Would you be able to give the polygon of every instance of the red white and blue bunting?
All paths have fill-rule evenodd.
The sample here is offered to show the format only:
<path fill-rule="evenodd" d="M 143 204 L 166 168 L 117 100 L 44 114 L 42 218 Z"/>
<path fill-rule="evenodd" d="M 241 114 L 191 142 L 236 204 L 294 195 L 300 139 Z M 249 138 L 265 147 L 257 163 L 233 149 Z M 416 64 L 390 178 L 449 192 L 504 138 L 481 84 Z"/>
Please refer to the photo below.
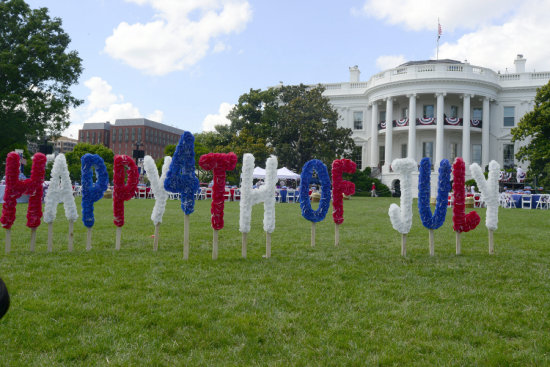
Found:
<path fill-rule="evenodd" d="M 471 120 L 471 125 L 474 127 L 480 127 L 481 123 L 481 120 Z"/>
<path fill-rule="evenodd" d="M 385 129 L 386 127 L 386 123 L 385 121 L 381 121 L 380 123 L 380 127 L 381 129 Z"/>
<path fill-rule="evenodd" d="M 434 117 L 428 118 L 424 118 L 422 117 L 418 119 L 418 120 L 421 125 L 431 125 L 435 123 L 435 119 Z"/>
<path fill-rule="evenodd" d="M 457 118 L 446 117 L 445 120 L 446 124 L 454 126 L 458 126 L 460 123 L 461 119 Z"/>
<path fill-rule="evenodd" d="M 396 121 L 396 126 L 399 127 L 403 127 L 408 125 L 408 118 L 403 118 L 405 119 L 400 119 Z"/>

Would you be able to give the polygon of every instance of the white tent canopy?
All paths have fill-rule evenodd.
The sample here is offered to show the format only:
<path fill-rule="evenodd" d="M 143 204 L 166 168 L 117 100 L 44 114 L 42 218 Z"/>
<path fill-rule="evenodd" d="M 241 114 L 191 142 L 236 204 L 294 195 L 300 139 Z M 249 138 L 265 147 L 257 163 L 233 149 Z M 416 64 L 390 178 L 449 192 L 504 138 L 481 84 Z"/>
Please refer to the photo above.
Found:
<path fill-rule="evenodd" d="M 295 180 L 300 179 L 301 176 L 292 171 L 285 167 L 284 167 L 277 170 L 277 178 L 280 179 L 293 179 Z"/>
<path fill-rule="evenodd" d="M 301 175 L 297 174 L 285 167 L 284 167 L 277 170 L 277 179 L 293 179 L 295 180 L 300 179 Z M 253 173 L 253 178 L 258 179 L 265 179 L 266 172 L 264 168 L 259 167 L 255 167 Z"/>
<path fill-rule="evenodd" d="M 260 179 L 264 179 L 266 174 L 266 170 L 260 167 L 255 167 L 253 173 L 253 178 Z"/>

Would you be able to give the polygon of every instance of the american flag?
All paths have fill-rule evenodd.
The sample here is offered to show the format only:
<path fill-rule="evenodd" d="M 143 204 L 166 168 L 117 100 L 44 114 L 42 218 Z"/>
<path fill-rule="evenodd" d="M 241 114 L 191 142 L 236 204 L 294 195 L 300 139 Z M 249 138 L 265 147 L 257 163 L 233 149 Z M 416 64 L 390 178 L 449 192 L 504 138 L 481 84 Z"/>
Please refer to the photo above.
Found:
<path fill-rule="evenodd" d="M 439 24 L 439 19 L 438 22 L 438 41 L 441 36 L 442 32 L 442 28 L 440 22 Z"/>

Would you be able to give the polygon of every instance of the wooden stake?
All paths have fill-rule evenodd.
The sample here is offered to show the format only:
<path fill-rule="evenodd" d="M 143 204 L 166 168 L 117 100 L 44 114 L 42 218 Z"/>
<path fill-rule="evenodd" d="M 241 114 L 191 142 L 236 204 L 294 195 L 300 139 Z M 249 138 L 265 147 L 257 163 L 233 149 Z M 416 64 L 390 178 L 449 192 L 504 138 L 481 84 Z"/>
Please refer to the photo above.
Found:
<path fill-rule="evenodd" d="M 266 253 L 265 257 L 268 258 L 272 257 L 271 256 L 271 234 L 268 232 L 266 232 Z"/>
<path fill-rule="evenodd" d="M 117 225 L 116 232 L 116 250 L 120 250 L 121 246 L 120 241 L 121 243 L 121 227 L 118 227 Z"/>
<path fill-rule="evenodd" d="M 339 227 L 340 225 L 335 223 L 335 246 L 339 246 Z"/>
<path fill-rule="evenodd" d="M 87 231 L 87 239 L 86 250 L 89 251 L 91 250 L 92 246 L 91 247 L 92 233 L 92 229 L 90 226 Z"/>
<path fill-rule="evenodd" d="M 189 222 L 190 220 L 189 215 L 184 215 L 184 259 L 187 260 L 189 256 Z"/>
<path fill-rule="evenodd" d="M 92 227 L 88 228 L 88 234 L 86 236 L 86 251 L 90 251 L 92 248 Z"/>
<path fill-rule="evenodd" d="M 406 255 L 406 248 L 407 236 L 406 234 L 402 234 L 401 249 L 401 255 L 405 257 Z"/>
<path fill-rule="evenodd" d="M 53 223 L 49 223 L 48 226 L 48 252 L 52 252 L 53 250 Z"/>
<path fill-rule="evenodd" d="M 489 254 L 494 254 L 494 245 L 493 230 L 490 230 L 488 231 L 489 235 Z"/>
<path fill-rule="evenodd" d="M 11 249 L 11 229 L 6 229 L 6 237 L 5 250 L 6 254 L 10 253 Z"/>
<path fill-rule="evenodd" d="M 159 223 L 155 225 L 154 238 L 154 245 L 153 250 L 155 251 L 159 250 L 158 249 L 159 231 L 160 223 Z"/>
<path fill-rule="evenodd" d="M 74 233 L 73 230 L 73 226 L 74 222 L 70 221 L 69 220 L 69 225 L 68 244 L 68 251 L 71 252 L 73 251 Z"/>
<path fill-rule="evenodd" d="M 212 259 L 215 260 L 218 258 L 218 230 L 213 230 L 213 244 L 212 255 Z"/>
<path fill-rule="evenodd" d="M 461 232 L 456 232 L 456 255 L 461 255 L 461 236 L 460 238 Z"/>
<path fill-rule="evenodd" d="M 430 256 L 434 256 L 434 233 L 433 229 L 430 229 L 429 232 L 429 246 Z"/>
<path fill-rule="evenodd" d="M 36 228 L 31 228 L 31 238 L 30 247 L 30 251 L 33 252 L 35 251 L 36 237 Z"/>
<path fill-rule="evenodd" d="M 247 234 L 248 233 L 244 232 L 242 234 L 242 257 L 245 258 L 247 257 Z"/>
<path fill-rule="evenodd" d="M 315 222 L 312 222 L 311 225 L 311 247 L 315 247 Z"/>

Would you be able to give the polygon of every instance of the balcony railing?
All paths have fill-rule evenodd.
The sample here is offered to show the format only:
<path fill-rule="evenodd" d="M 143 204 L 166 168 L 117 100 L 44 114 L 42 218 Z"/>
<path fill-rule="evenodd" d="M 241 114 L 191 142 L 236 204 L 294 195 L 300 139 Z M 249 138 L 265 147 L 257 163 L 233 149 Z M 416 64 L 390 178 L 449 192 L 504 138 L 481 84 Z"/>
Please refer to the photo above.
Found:
<path fill-rule="evenodd" d="M 428 126 L 437 124 L 437 119 L 432 117 L 433 118 L 416 118 L 416 126 Z M 463 126 L 463 118 L 452 118 L 446 117 L 443 125 L 450 126 Z M 392 120 L 392 127 L 404 127 L 409 126 L 409 119 L 402 119 L 398 120 Z M 475 120 L 470 120 L 470 126 L 476 128 L 482 128 L 482 120 L 473 119 Z M 378 130 L 386 129 L 386 121 L 382 121 L 378 123 Z"/>

